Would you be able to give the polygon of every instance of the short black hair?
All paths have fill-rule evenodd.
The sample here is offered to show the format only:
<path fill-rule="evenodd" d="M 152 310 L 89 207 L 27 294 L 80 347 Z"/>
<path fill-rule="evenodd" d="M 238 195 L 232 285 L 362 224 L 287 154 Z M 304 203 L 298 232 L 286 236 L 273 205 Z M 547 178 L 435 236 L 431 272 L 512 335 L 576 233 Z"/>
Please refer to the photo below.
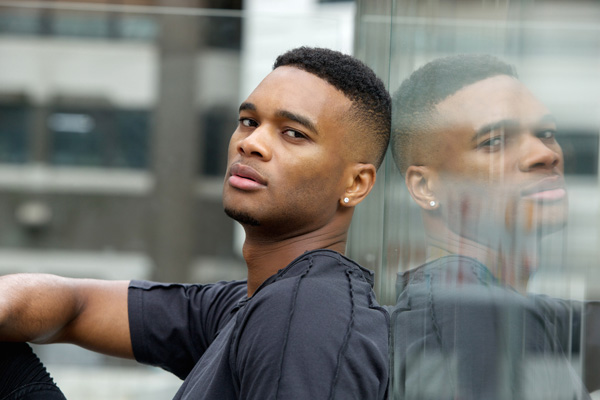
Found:
<path fill-rule="evenodd" d="M 491 77 L 502 75 L 518 78 L 515 68 L 493 56 L 484 54 L 460 54 L 433 60 L 415 71 L 403 82 L 393 96 L 393 116 L 392 153 L 396 164 L 403 175 L 411 162 L 411 155 L 416 146 L 420 146 L 424 142 L 416 140 L 425 133 L 429 132 L 435 117 L 435 106 L 464 87 Z"/>
<path fill-rule="evenodd" d="M 391 121 L 391 97 L 382 81 L 376 75 L 372 69 L 358 59 L 334 50 L 323 48 L 300 47 L 289 51 L 279 56 L 274 63 L 273 69 L 284 66 L 291 66 L 305 71 L 319 77 L 333 86 L 353 102 L 353 114 L 349 117 L 358 123 L 358 130 L 362 135 L 359 143 L 367 149 L 372 159 L 365 161 L 374 164 L 377 169 L 382 163 L 390 139 Z"/>

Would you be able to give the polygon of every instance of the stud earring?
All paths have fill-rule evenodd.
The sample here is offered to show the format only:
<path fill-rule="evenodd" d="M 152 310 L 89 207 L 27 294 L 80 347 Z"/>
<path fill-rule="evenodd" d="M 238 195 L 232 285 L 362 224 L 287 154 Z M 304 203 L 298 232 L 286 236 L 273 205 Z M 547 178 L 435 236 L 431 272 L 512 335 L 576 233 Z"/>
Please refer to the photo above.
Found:
<path fill-rule="evenodd" d="M 347 197 L 346 196 L 343 200 L 343 201 L 345 204 L 349 203 L 350 199 Z"/>
<path fill-rule="evenodd" d="M 429 204 L 432 208 L 433 207 L 436 205 L 436 202 L 432 200 L 432 201 L 429 202 Z"/>

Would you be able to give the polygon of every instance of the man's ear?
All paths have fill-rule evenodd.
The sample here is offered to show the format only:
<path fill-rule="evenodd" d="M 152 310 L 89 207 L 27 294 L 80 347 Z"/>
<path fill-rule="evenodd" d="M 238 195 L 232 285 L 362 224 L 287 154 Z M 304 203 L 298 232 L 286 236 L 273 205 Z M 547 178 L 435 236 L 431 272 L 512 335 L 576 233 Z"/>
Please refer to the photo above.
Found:
<path fill-rule="evenodd" d="M 439 202 L 433 189 L 433 182 L 432 180 L 434 173 L 431 169 L 425 166 L 420 166 L 412 165 L 407 168 L 405 176 L 405 183 L 412 198 L 422 209 L 429 210 L 437 209 Z"/>
<path fill-rule="evenodd" d="M 376 179 L 376 170 L 375 165 L 363 163 L 358 163 L 350 167 L 347 184 L 343 197 L 340 200 L 340 205 L 348 207 L 353 207 L 357 205 L 369 194 L 375 183 Z"/>

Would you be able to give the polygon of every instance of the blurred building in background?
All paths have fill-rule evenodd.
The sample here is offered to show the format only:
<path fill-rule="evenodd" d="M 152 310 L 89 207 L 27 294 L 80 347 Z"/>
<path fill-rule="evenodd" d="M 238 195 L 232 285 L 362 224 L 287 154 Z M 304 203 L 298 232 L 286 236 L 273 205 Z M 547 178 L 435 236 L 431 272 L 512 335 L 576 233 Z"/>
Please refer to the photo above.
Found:
<path fill-rule="evenodd" d="M 51 271 L 70 275 L 128 279 L 135 277 L 171 281 L 210 281 L 244 276 L 245 272 L 235 248 L 235 225 L 223 212 L 220 199 L 229 137 L 237 125 L 237 105 L 269 71 L 276 55 L 294 46 L 311 43 L 351 51 L 353 9 L 351 1 L 331 8 L 326 2 L 306 1 L 283 6 L 283 2 L 255 1 L 224 0 L 150 1 L 5 3 L 0 10 L 0 195 L 4 222 L 0 228 L 0 272 Z"/>

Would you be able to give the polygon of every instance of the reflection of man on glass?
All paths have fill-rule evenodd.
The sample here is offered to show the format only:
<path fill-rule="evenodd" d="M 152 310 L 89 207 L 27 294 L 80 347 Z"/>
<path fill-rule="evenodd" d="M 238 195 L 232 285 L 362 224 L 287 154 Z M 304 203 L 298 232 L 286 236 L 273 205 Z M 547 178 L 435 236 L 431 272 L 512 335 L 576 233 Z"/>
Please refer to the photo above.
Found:
<path fill-rule="evenodd" d="M 427 234 L 428 260 L 449 254 L 462 254 L 473 258 L 486 265 L 495 276 L 514 287 L 522 288 L 526 283 L 531 267 L 536 265 L 541 234 L 563 228 L 566 217 L 566 193 L 564 188 L 562 151 L 555 139 L 556 124 L 548 109 L 534 97 L 524 85 L 518 81 L 511 67 L 488 57 L 459 57 L 437 61 L 416 72 L 398 91 L 394 130 L 394 157 L 404 175 L 411 196 L 424 211 L 423 218 Z"/>
<path fill-rule="evenodd" d="M 578 351 L 579 313 L 573 311 L 568 302 L 557 301 L 540 296 L 530 297 L 519 295 L 513 288 L 523 291 L 532 270 L 538 263 L 541 236 L 562 229 L 566 221 L 567 201 L 564 185 L 562 151 L 555 138 L 556 124 L 548 109 L 518 80 L 512 67 L 490 56 L 454 56 L 433 61 L 415 72 L 400 87 L 394 97 L 393 154 L 412 198 L 421 207 L 427 240 L 427 263 L 402 275 L 398 281 L 399 297 L 393 318 L 394 366 L 393 390 L 408 398 L 449 398 L 472 399 L 546 398 L 569 399 L 587 395 L 565 356 L 573 346 Z"/>

